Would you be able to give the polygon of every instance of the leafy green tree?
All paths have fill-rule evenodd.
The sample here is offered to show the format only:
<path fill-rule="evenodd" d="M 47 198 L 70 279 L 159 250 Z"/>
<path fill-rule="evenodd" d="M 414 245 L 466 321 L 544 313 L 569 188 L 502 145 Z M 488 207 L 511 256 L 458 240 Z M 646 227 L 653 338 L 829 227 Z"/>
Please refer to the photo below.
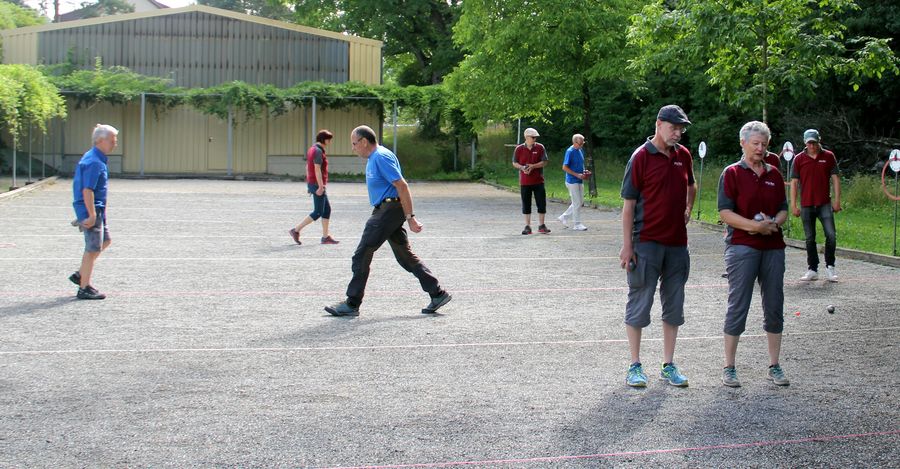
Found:
<path fill-rule="evenodd" d="M 277 20 L 288 21 L 293 17 L 293 11 L 287 7 L 279 0 L 197 0 L 198 4 L 263 17 Z"/>
<path fill-rule="evenodd" d="M 721 99 L 745 111 L 761 112 L 763 120 L 768 120 L 769 105 L 788 97 L 797 98 L 810 97 L 826 78 L 836 76 L 857 91 L 866 77 L 879 77 L 887 73 L 898 74 L 897 59 L 889 47 L 889 39 L 866 37 L 846 37 L 846 27 L 840 19 L 858 7 L 853 0 L 719 0 L 714 2 L 697 0 L 655 0 L 633 16 L 627 40 L 640 51 L 630 67 L 645 74 L 656 72 L 671 73 L 682 67 L 703 64 L 709 83 L 719 90 Z"/>
<path fill-rule="evenodd" d="M 12 138 L 11 144 L 14 156 L 18 139 L 30 126 L 35 125 L 42 133 L 46 133 L 48 122 L 55 117 L 65 117 L 66 111 L 65 103 L 58 90 L 40 71 L 29 65 L 0 65 L 0 125 Z M 13 179 L 15 186 L 15 172 Z"/>
<path fill-rule="evenodd" d="M 21 27 L 43 24 L 47 22 L 47 19 L 40 15 L 37 11 L 30 8 L 5 1 L 0 0 L 0 29 L 11 29 Z"/>
<path fill-rule="evenodd" d="M 95 2 L 85 2 L 80 5 L 83 12 L 83 18 L 90 18 L 115 15 L 117 14 L 130 13 L 134 12 L 134 5 L 131 4 L 124 0 L 98 0 Z"/>
<path fill-rule="evenodd" d="M 302 24 L 337 31 L 344 31 L 354 34 L 384 41 L 384 53 L 386 57 L 399 57 L 396 61 L 388 63 L 402 67 L 393 74 L 400 85 L 427 85 L 441 83 L 445 75 L 450 72 L 463 56 L 452 40 L 452 29 L 459 17 L 461 0 L 285 0 L 293 3 L 296 14 L 296 21 Z"/>
<path fill-rule="evenodd" d="M 481 127 L 489 120 L 504 120 L 512 118 L 545 119 L 559 111 L 564 119 L 580 123 L 581 132 L 588 140 L 586 155 L 589 167 L 593 166 L 592 143 L 592 85 L 602 80 L 622 80 L 621 72 L 625 65 L 625 27 L 634 2 L 626 0 L 547 0 L 540 2 L 525 0 L 474 0 L 463 2 L 463 13 L 455 29 L 455 39 L 466 52 L 465 58 L 448 78 L 447 82 L 460 107 L 470 121 Z M 591 192 L 596 192 L 592 179 Z"/>

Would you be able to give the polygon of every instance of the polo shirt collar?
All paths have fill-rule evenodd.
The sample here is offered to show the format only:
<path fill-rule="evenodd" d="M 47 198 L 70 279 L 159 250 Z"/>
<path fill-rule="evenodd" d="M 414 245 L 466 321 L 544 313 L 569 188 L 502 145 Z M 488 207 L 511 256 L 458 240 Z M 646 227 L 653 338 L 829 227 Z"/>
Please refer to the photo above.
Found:
<path fill-rule="evenodd" d="M 746 162 L 742 157 L 738 164 L 743 168 L 747 169 L 752 171 L 752 169 Z M 764 163 L 764 173 L 768 173 L 770 171 L 768 166 L 770 165 Z"/>
<path fill-rule="evenodd" d="M 653 136 L 647 137 L 645 147 L 649 153 L 654 154 L 661 154 L 658 148 L 653 144 L 652 140 Z M 671 156 L 675 154 L 677 150 L 677 145 L 669 148 Z"/>

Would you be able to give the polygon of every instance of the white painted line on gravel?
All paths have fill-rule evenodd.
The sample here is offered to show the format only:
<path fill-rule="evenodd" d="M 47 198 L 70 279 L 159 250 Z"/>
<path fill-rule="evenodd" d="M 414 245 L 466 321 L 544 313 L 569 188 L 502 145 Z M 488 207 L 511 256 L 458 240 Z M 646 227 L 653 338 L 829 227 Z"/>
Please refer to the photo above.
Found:
<path fill-rule="evenodd" d="M 73 354 L 117 354 L 166 353 L 251 352 L 306 352 L 329 351 L 367 350 L 417 349 L 440 348 L 474 348 L 495 347 L 572 345 L 576 346 L 621 343 L 627 343 L 627 339 L 617 339 L 542 341 L 476 342 L 467 343 L 382 345 L 300 347 L 223 347 L 123 349 L 86 349 L 40 350 L 0 351 L 0 355 L 50 355 Z M 784 333 L 783 336 L 802 336 L 872 332 L 879 332 L 900 330 L 900 326 L 891 327 L 812 331 Z M 722 335 L 709 336 L 679 337 L 678 341 L 689 340 L 722 340 Z M 758 338 L 765 338 L 767 334 L 743 334 L 741 339 Z M 645 341 L 663 341 L 662 337 L 641 339 Z"/>

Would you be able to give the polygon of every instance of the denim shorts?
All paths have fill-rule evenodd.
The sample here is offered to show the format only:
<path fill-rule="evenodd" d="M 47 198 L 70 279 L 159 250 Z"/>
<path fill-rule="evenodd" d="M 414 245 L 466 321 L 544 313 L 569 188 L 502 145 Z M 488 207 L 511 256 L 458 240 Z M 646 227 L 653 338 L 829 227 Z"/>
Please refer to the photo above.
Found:
<path fill-rule="evenodd" d="M 97 210 L 96 222 L 92 228 L 79 227 L 84 234 L 85 246 L 85 252 L 101 252 L 104 242 L 112 240 L 110 239 L 108 227 L 106 221 L 105 210 Z M 79 220 L 79 222 L 83 222 L 85 220 Z"/>

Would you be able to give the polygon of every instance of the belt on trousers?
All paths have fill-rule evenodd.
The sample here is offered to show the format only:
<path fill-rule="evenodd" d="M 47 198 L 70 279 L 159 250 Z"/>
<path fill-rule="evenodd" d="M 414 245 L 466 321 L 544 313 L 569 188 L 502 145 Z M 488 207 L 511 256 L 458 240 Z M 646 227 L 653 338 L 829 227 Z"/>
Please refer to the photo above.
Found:
<path fill-rule="evenodd" d="M 397 197 L 389 197 L 384 199 L 379 203 L 374 206 L 376 209 L 380 208 L 382 204 L 389 203 L 398 202 L 401 200 Z"/>

